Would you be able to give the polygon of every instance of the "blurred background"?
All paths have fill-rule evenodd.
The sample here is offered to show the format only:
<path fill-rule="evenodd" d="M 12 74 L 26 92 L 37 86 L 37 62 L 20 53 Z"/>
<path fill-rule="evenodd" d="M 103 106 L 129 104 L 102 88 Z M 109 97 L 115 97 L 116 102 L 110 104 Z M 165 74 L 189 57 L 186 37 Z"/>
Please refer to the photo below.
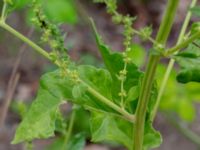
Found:
<path fill-rule="evenodd" d="M 23 144 L 15 145 L 9 144 L 13 138 L 15 130 L 22 118 L 23 114 L 31 103 L 35 96 L 38 88 L 40 78 L 43 73 L 54 70 L 56 67 L 44 58 L 27 46 L 4 30 L 0 29 L 0 114 L 6 118 L 1 117 L 0 140 L 0 150 L 20 150 L 25 149 Z M 97 48 L 88 18 L 89 17 L 93 18 L 96 24 L 97 28 L 103 39 L 113 50 L 122 51 L 124 47 L 122 43 L 123 39 L 122 32 L 124 27 L 115 25 L 111 22 L 111 16 L 106 13 L 105 5 L 101 4 L 96 4 L 89 0 L 46 0 L 45 8 L 45 12 L 47 16 L 56 22 L 62 22 L 61 28 L 64 33 L 66 33 L 65 44 L 72 59 L 79 64 L 91 64 L 99 67 L 103 66 L 101 58 Z M 157 117 L 154 125 L 161 133 L 163 137 L 163 144 L 156 150 L 200 150 L 200 84 L 194 83 L 183 85 L 176 82 L 176 70 L 173 70 L 160 106 L 160 111 Z M 134 28 L 139 29 L 147 25 L 151 25 L 154 31 L 153 38 L 157 32 L 166 3 L 166 0 L 119 0 L 119 12 L 133 16 L 138 16 L 134 24 Z M 9 14 L 7 22 L 13 27 L 36 42 L 40 44 L 40 33 L 38 29 L 34 27 L 30 20 L 31 14 L 28 1 L 24 0 L 19 0 L 14 8 L 13 12 Z M 175 44 L 178 35 L 190 2 L 190 0 L 181 0 L 177 15 L 170 38 L 168 42 L 168 46 Z M 144 69 L 147 54 L 151 44 L 142 42 L 137 36 L 132 40 L 134 40 L 133 48 L 135 48 L 137 57 L 136 61 L 138 66 L 142 69 Z M 101 144 L 93 144 L 88 140 L 84 150 L 123 150 L 123 148 L 103 143 Z M 45 150 L 52 143 L 53 138 L 46 140 L 38 140 L 34 141 L 34 150 Z M 80 124 L 75 125 L 75 129 L 81 128 L 89 131 L 87 118 L 87 112 L 80 112 L 83 116 Z M 159 65 L 157 77 L 159 78 L 158 84 L 162 81 L 162 77 L 166 69 L 168 60 L 162 60 L 162 65 Z M 61 108 L 67 115 L 71 107 L 67 105 Z M 198 21 L 198 17 L 193 17 L 191 21 Z M 18 76 L 12 76 L 13 72 Z M 0 6 L 2 8 L 2 0 Z"/>

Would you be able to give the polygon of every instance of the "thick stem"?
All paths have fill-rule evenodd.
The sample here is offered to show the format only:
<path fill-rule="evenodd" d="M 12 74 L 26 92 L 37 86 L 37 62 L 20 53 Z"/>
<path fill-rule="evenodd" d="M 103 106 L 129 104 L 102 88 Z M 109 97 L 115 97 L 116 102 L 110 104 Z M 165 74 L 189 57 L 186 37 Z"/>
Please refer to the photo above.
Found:
<path fill-rule="evenodd" d="M 174 59 L 171 59 L 169 63 L 165 74 L 164 77 L 163 81 L 162 81 L 160 89 L 158 95 L 155 106 L 153 110 L 152 116 L 151 117 L 151 121 L 153 121 L 156 115 L 161 99 L 165 89 L 167 83 L 171 72 L 174 65 L 175 61 Z M 181 44 L 183 42 L 185 33 L 189 24 L 192 14 L 189 10 L 187 14 L 181 30 L 177 43 L 177 45 Z M 197 1 L 198 0 L 192 0 L 190 7 L 191 8 L 192 8 L 196 5 Z M 177 48 L 173 48 L 171 49 L 175 49 Z M 169 52 L 168 50 L 167 52 Z"/>
<path fill-rule="evenodd" d="M 146 116 L 146 112 L 149 100 L 150 94 L 151 88 L 152 90 L 152 85 L 154 81 L 154 77 L 156 69 L 158 63 L 160 58 L 156 56 L 151 56 L 149 60 L 149 61 L 146 72 L 145 73 L 145 77 L 144 77 L 142 86 L 141 91 L 137 108 L 136 113 L 136 119 L 134 129 L 134 150 L 142 150 L 143 145 L 144 131 L 145 120 Z"/>
<path fill-rule="evenodd" d="M 134 145 L 133 149 L 136 150 L 142 150 L 143 146 L 144 134 L 144 129 L 146 114 L 150 96 L 151 91 L 154 80 L 154 78 L 158 62 L 159 62 L 160 58 L 159 56 L 151 55 L 150 56 L 147 68 L 143 79 L 138 104 L 136 111 L 136 119 L 134 129 Z M 176 13 L 177 8 L 178 6 L 179 0 L 169 0 L 165 14 L 158 33 L 156 40 L 156 42 L 162 44 L 164 46 L 168 38 Z"/>

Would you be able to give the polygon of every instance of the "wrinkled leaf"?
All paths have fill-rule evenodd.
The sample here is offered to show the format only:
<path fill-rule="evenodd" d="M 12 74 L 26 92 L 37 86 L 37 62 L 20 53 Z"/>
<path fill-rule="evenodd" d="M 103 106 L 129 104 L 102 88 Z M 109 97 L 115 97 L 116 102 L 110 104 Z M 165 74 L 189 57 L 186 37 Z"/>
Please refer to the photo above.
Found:
<path fill-rule="evenodd" d="M 130 135 L 131 137 L 133 132 L 132 129 L 132 124 L 123 120 L 118 119 L 116 120 L 113 116 L 109 115 L 101 114 L 103 113 L 98 113 L 94 112 L 92 115 L 91 124 L 92 141 L 96 142 L 109 141 L 116 142 L 121 144 L 129 148 L 131 148 L 133 141 L 134 140 L 130 139 Z"/>
<path fill-rule="evenodd" d="M 102 113 L 93 112 L 92 115 L 91 121 L 92 141 L 97 142 L 108 141 L 113 142 L 124 145 L 127 149 L 132 150 L 133 146 L 133 124 L 124 120 L 117 118 L 111 115 L 109 115 Z M 156 147 L 160 145 L 162 141 L 159 132 L 155 131 L 152 127 L 151 123 L 149 122 L 147 122 L 145 126 L 144 145 L 143 145 L 145 150 L 148 149 Z"/>
<path fill-rule="evenodd" d="M 30 109 L 22 122 L 19 126 L 16 132 L 15 138 L 13 142 L 15 144 L 24 141 L 30 141 L 37 138 L 46 138 L 50 137 L 54 135 L 56 117 L 59 105 L 65 100 L 68 100 L 80 105 L 84 106 L 88 106 L 107 111 L 111 111 L 112 109 L 98 101 L 95 97 L 88 93 L 80 83 L 80 87 L 77 87 L 67 78 L 69 77 L 63 78 L 60 75 L 60 71 L 58 70 L 47 74 L 42 77 L 40 84 L 40 86 L 36 100 L 33 103 Z M 109 74 L 106 70 L 101 69 L 97 69 L 93 67 L 89 66 L 78 66 L 78 72 L 81 78 L 89 85 L 107 98 L 111 98 L 110 91 L 111 78 Z M 75 90 L 74 92 L 73 88 L 79 88 Z"/>
<path fill-rule="evenodd" d="M 144 131 L 145 133 L 144 138 L 144 142 L 143 146 L 144 150 L 148 150 L 154 148 L 159 147 L 162 142 L 162 138 L 159 132 L 155 130 L 152 126 L 152 123 L 149 121 L 148 120 L 145 124 L 145 131 Z"/>
<path fill-rule="evenodd" d="M 51 94 L 45 89 L 42 86 L 39 90 L 39 91 L 38 95 L 36 99 L 33 103 L 30 109 L 20 125 L 17 129 L 15 137 L 13 141 L 12 140 L 12 144 L 15 144 L 24 141 L 31 141 L 36 138 L 47 138 L 53 136 L 54 136 L 55 124 L 56 117 L 59 105 L 61 104 L 63 99 L 58 98 Z"/>
<path fill-rule="evenodd" d="M 122 54 L 118 52 L 114 52 L 110 50 L 110 48 L 103 43 L 100 36 L 97 31 L 95 26 L 93 22 L 93 27 L 95 34 L 97 45 L 101 54 L 106 68 L 107 68 L 111 75 L 114 82 L 111 88 L 112 88 L 112 91 L 113 97 L 116 103 L 118 103 L 120 102 L 120 98 L 118 94 L 120 91 L 121 90 L 120 87 L 121 82 L 120 81 L 118 78 L 119 73 L 124 67 L 124 63 Z M 138 67 L 132 62 L 127 65 L 127 70 L 128 70 L 126 79 L 124 84 L 124 88 L 127 92 L 133 86 L 138 85 L 139 78 L 140 78 L 143 73 L 139 71 Z"/>

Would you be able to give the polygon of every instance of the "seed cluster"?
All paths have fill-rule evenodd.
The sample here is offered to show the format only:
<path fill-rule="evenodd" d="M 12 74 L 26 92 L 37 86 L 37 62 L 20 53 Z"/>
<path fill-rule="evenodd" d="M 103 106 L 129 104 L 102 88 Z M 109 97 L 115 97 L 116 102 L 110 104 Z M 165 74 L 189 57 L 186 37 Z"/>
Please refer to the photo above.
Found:
<path fill-rule="evenodd" d="M 58 26 L 50 21 L 43 11 L 42 8 L 41 4 L 36 1 L 38 0 L 33 0 L 32 2 L 32 6 L 34 14 L 34 16 L 31 20 L 34 24 L 42 30 L 42 34 L 41 39 L 42 43 L 44 43 L 48 44 L 51 50 L 51 51 L 49 54 L 51 61 L 58 65 L 61 71 L 61 77 L 68 77 L 75 83 L 77 83 L 79 81 L 78 74 L 76 70 L 70 68 L 71 63 L 64 44 L 64 37 Z"/>
<path fill-rule="evenodd" d="M 121 97 L 121 101 L 120 103 L 123 109 L 125 107 L 124 104 L 124 99 L 127 95 L 127 93 L 125 89 L 124 88 L 124 82 L 126 81 L 127 75 L 127 64 L 131 62 L 131 58 L 128 57 L 128 52 L 130 52 L 131 51 L 132 39 L 134 33 L 133 26 L 132 28 L 133 23 L 136 18 L 137 17 L 132 17 L 128 15 L 123 15 L 117 12 L 117 0 L 94 0 L 94 2 L 103 3 L 105 3 L 107 7 L 107 12 L 112 15 L 112 19 L 114 23 L 118 24 L 122 24 L 124 27 L 123 36 L 124 34 L 124 43 L 123 41 L 124 48 L 123 57 L 124 65 L 123 69 L 119 72 L 118 78 L 121 82 L 121 89 L 119 93 L 117 94 Z"/>

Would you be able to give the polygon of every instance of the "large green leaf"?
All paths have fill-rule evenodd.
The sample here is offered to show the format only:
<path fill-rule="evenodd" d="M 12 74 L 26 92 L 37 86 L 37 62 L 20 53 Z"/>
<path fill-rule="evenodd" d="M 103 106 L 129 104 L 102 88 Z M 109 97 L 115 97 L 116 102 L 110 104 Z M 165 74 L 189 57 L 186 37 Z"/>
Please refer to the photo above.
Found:
<path fill-rule="evenodd" d="M 95 26 L 93 22 L 93 27 L 95 34 L 96 40 L 99 50 L 101 54 L 106 67 L 109 71 L 112 77 L 114 82 L 112 86 L 112 92 L 114 100 L 119 104 L 120 98 L 117 94 L 121 91 L 120 86 L 121 82 L 117 77 L 120 71 L 123 70 L 124 66 L 124 63 L 122 54 L 118 52 L 115 52 L 111 51 L 109 47 L 105 44 L 104 43 L 101 38 L 97 31 Z M 124 84 L 124 88 L 127 92 L 129 94 L 134 87 L 137 86 L 139 90 L 141 80 L 143 76 L 143 72 L 140 71 L 138 67 L 134 64 L 134 49 L 140 49 L 141 51 L 145 51 L 140 47 L 135 45 L 129 53 L 129 55 L 132 60 L 127 66 L 127 75 L 126 80 Z M 153 88 L 151 92 L 151 96 L 148 111 L 150 113 L 155 104 L 157 95 L 157 89 L 156 84 L 155 82 Z M 126 101 L 127 107 L 133 109 L 130 111 L 134 113 L 137 105 L 137 101 L 130 102 L 129 98 L 127 97 Z"/>
<path fill-rule="evenodd" d="M 143 146 L 144 150 L 148 150 L 154 148 L 159 147 L 162 142 L 162 138 L 159 132 L 155 130 L 152 126 L 152 122 L 148 121 L 146 121 L 145 125 L 144 142 Z"/>
<path fill-rule="evenodd" d="M 48 18 L 52 21 L 60 23 L 61 21 L 61 23 L 65 22 L 73 24 L 77 22 L 78 19 L 75 5 L 73 0 L 41 0 L 43 4 L 44 11 Z"/>
<path fill-rule="evenodd" d="M 92 125 L 93 141 L 101 141 L 105 140 L 114 141 L 122 144 L 131 150 L 133 146 L 133 125 L 126 121 L 122 121 L 118 118 L 117 120 L 112 116 L 104 114 L 95 113 L 93 114 Z M 117 52 L 112 52 L 109 47 L 104 44 L 101 38 L 96 29 L 93 23 L 93 28 L 95 33 L 96 41 L 106 67 L 109 71 L 111 75 L 114 82 L 112 87 L 112 91 L 113 97 L 119 101 L 118 94 L 120 90 L 120 82 L 117 77 L 117 76 L 124 66 L 124 63 L 122 54 Z M 133 60 L 127 66 L 127 77 L 124 85 L 125 90 L 128 92 L 127 103 L 128 104 L 127 111 L 130 107 L 132 112 L 134 113 L 137 106 L 138 96 L 135 89 L 137 87 L 139 93 L 140 88 L 141 84 L 141 80 L 143 76 L 143 74 L 134 63 L 133 55 L 134 49 L 129 53 L 129 57 Z M 148 106 L 148 113 L 145 128 L 144 149 L 152 148 L 160 145 L 161 141 L 160 134 L 153 129 L 151 124 L 148 120 L 155 103 L 157 95 L 157 87 L 155 82 L 153 88 L 151 92 L 150 102 Z M 134 97 L 130 98 L 130 95 Z"/>
<path fill-rule="evenodd" d="M 118 78 L 119 73 L 124 67 L 124 63 L 122 54 L 118 52 L 115 52 L 111 51 L 109 47 L 105 44 L 103 42 L 101 38 L 96 29 L 95 25 L 93 23 L 93 27 L 95 34 L 97 45 L 101 54 L 106 68 L 107 68 L 111 75 L 114 82 L 111 88 L 112 88 L 112 94 L 114 99 L 116 103 L 118 103 L 120 102 L 120 98 L 118 94 L 119 93 L 121 89 L 120 88 L 121 81 Z M 127 76 L 124 85 L 124 89 L 128 92 L 132 87 L 137 86 L 138 86 L 139 82 L 139 80 L 143 74 L 143 73 L 139 71 L 138 67 L 132 62 L 127 65 Z M 131 56 L 132 58 L 132 53 Z M 134 108 L 136 107 L 131 107 Z"/>
<path fill-rule="evenodd" d="M 59 106 L 64 100 L 68 100 L 80 105 L 94 108 L 99 109 L 106 111 L 111 111 L 112 109 L 108 107 L 104 104 L 100 102 L 93 96 L 86 91 L 87 87 L 83 87 L 79 88 L 79 92 L 74 92 L 74 88 L 77 86 L 82 86 L 82 84 L 78 84 L 74 86 L 74 85 L 67 77 L 63 78 L 60 75 L 60 71 L 58 70 L 47 74 L 42 77 L 38 94 L 36 99 L 33 103 L 30 109 L 21 123 L 16 132 L 15 138 L 13 142 L 15 144 L 24 141 L 30 141 L 36 138 L 46 138 L 54 135 L 56 116 Z M 80 66 L 77 70 L 80 76 L 80 78 L 84 80 L 90 86 L 101 94 L 108 98 L 111 98 L 110 91 L 109 87 L 110 87 L 112 81 L 109 73 L 105 70 L 101 69 L 97 69 L 93 67 L 89 66 Z"/>
<path fill-rule="evenodd" d="M 12 143 L 15 144 L 24 141 L 31 141 L 36 138 L 46 138 L 50 137 L 54 135 L 55 125 L 56 117 L 59 105 L 62 103 L 62 99 L 59 98 L 51 94 L 46 90 L 41 87 L 39 90 L 38 95 L 38 96 L 32 105 L 30 109 L 20 125 L 17 129 L 15 137 Z"/>
<path fill-rule="evenodd" d="M 122 119 L 117 118 L 111 115 L 106 114 L 97 112 L 93 112 L 92 114 L 91 123 L 91 127 L 92 139 L 94 142 L 98 142 L 107 141 L 113 142 L 124 145 L 127 149 L 132 150 L 133 146 L 133 124 Z M 147 122 L 145 126 L 144 144 L 143 146 L 145 150 L 148 149 L 156 147 L 160 145 L 162 141 L 159 132 L 155 131 L 152 127 L 151 123 L 149 122 Z"/>
<path fill-rule="evenodd" d="M 181 69 L 177 77 L 177 80 L 182 83 L 187 83 L 192 81 L 196 82 L 200 82 L 200 49 L 198 45 L 200 44 L 200 40 L 198 40 L 195 42 L 196 44 L 193 43 L 189 45 L 186 49 L 175 56 L 176 61 L 177 61 L 181 68 Z"/>
<path fill-rule="evenodd" d="M 131 137 L 133 132 L 132 129 L 133 129 L 132 124 L 126 121 L 119 119 L 114 118 L 112 115 L 102 114 L 104 113 L 93 112 L 92 115 L 91 121 L 91 125 L 92 141 L 96 142 L 109 141 L 116 142 L 121 144 L 129 148 L 132 146 L 133 140 L 129 137 Z"/>

